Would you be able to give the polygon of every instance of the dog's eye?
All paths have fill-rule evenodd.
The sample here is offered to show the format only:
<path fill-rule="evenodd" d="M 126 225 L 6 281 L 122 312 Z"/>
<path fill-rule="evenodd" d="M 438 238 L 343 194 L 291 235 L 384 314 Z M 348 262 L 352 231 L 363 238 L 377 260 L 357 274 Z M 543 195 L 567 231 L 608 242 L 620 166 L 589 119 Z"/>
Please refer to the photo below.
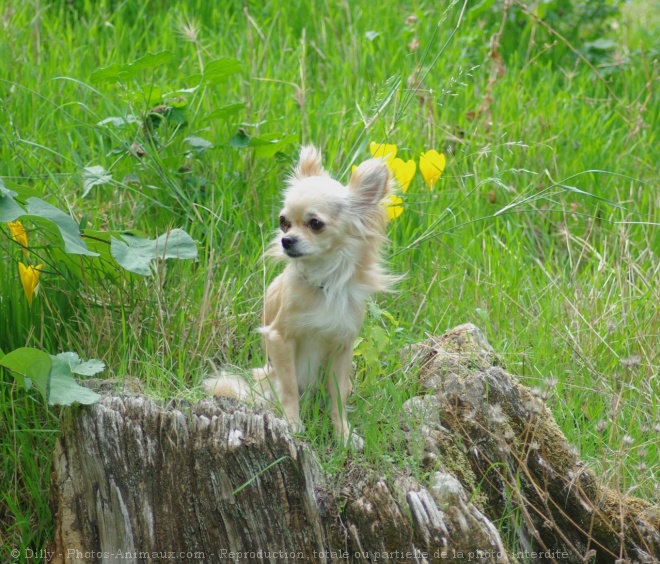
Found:
<path fill-rule="evenodd" d="M 286 220 L 285 216 L 281 215 L 279 218 L 279 225 L 282 231 L 286 232 L 290 226 L 290 223 Z"/>
<path fill-rule="evenodd" d="M 309 225 L 312 230 L 316 231 L 320 231 L 324 227 L 324 223 L 316 218 L 312 218 L 309 222 Z"/>

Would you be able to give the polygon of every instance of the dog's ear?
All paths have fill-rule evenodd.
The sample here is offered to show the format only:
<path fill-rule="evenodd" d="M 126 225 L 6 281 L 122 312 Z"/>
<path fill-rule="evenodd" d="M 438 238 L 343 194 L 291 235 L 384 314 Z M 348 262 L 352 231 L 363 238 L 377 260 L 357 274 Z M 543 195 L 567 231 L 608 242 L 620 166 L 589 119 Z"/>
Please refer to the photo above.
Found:
<path fill-rule="evenodd" d="M 294 171 L 294 176 L 299 180 L 307 177 L 318 176 L 327 176 L 327 172 L 322 168 L 322 159 L 320 151 L 312 145 L 302 146 L 299 156 L 299 161 Z"/>
<path fill-rule="evenodd" d="M 384 160 L 375 158 L 368 160 L 360 164 L 351 176 L 348 187 L 356 203 L 367 206 L 372 206 L 377 204 L 385 197 L 389 194 L 391 174 Z"/>

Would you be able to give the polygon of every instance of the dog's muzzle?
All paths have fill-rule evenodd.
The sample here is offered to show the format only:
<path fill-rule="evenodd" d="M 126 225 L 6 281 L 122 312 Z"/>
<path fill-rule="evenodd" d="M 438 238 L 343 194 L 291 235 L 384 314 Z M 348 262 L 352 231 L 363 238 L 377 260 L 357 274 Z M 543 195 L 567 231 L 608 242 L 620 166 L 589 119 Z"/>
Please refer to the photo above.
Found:
<path fill-rule="evenodd" d="M 281 241 L 284 252 L 288 257 L 295 258 L 303 255 L 296 249 L 296 244 L 298 243 L 298 239 L 294 237 L 282 237 Z"/>

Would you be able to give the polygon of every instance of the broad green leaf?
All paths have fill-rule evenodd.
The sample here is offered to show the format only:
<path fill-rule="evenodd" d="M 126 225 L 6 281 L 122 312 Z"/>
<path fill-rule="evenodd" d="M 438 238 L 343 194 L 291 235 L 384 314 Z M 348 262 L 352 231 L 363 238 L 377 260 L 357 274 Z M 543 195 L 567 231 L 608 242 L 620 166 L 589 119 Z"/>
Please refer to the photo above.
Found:
<path fill-rule="evenodd" d="M 389 338 L 387 334 L 382 327 L 378 326 L 372 326 L 370 332 L 370 337 L 376 349 L 381 352 L 385 350 L 389 343 Z"/>
<path fill-rule="evenodd" d="M 24 213 L 23 209 L 13 200 L 17 195 L 17 193 L 11 190 L 7 189 L 2 179 L 0 179 L 0 222 L 7 222 L 14 221 Z"/>
<path fill-rule="evenodd" d="M 47 220 L 55 225 L 59 231 L 64 243 L 64 248 L 67 253 L 91 256 L 98 256 L 98 253 L 93 252 L 88 249 L 84 241 L 81 239 L 78 224 L 68 215 L 59 209 L 38 198 L 31 197 L 27 201 L 27 215 Z"/>
<path fill-rule="evenodd" d="M 183 259 L 197 258 L 197 250 L 194 240 L 184 231 L 180 229 L 175 229 L 162 235 L 155 240 L 146 239 L 126 234 L 121 235 L 123 241 L 111 236 L 111 254 L 123 268 L 131 272 L 145 276 L 151 275 L 150 267 L 151 261 L 157 258 L 164 259 L 172 258 Z"/>
<path fill-rule="evenodd" d="M 244 148 L 249 146 L 251 138 L 244 130 L 240 129 L 229 141 L 229 145 L 235 148 Z"/>
<path fill-rule="evenodd" d="M 52 363 L 50 374 L 50 392 L 48 396 L 48 403 L 51 405 L 70 405 L 76 402 L 83 404 L 90 404 L 94 403 L 100 399 L 99 394 L 78 384 L 73 377 L 69 361 L 59 356 L 50 356 Z"/>
<path fill-rule="evenodd" d="M 150 84 L 146 84 L 141 86 L 138 90 L 134 91 L 130 94 L 130 98 L 137 104 L 145 104 L 149 107 L 151 107 L 162 102 L 163 94 L 161 88 Z"/>
<path fill-rule="evenodd" d="M 250 137 L 249 146 L 252 147 L 257 147 L 267 145 L 277 140 L 279 136 L 276 132 L 272 134 L 264 134 L 259 137 L 254 136 Z"/>
<path fill-rule="evenodd" d="M 107 184 L 112 180 L 112 176 L 101 166 L 98 165 L 90 167 L 85 167 L 82 172 L 83 185 L 84 189 L 82 196 L 84 198 L 94 186 Z"/>
<path fill-rule="evenodd" d="M 93 72 L 90 78 L 90 82 L 93 84 L 97 84 L 106 81 L 116 81 L 121 80 L 120 75 L 122 71 L 122 66 L 117 63 L 113 63 L 107 67 L 104 67 Z"/>
<path fill-rule="evenodd" d="M 242 64 L 237 60 L 233 58 L 222 57 L 222 58 L 212 61 L 205 66 L 203 76 L 203 83 L 206 85 L 215 85 L 222 81 L 227 77 L 242 71 Z"/>
<path fill-rule="evenodd" d="M 205 148 L 203 149 L 213 148 L 213 144 L 209 141 L 205 139 L 198 137 L 188 137 L 183 140 L 188 143 L 188 144 L 195 148 Z"/>
<path fill-rule="evenodd" d="M 105 364 L 99 360 L 93 359 L 83 362 L 76 352 L 64 352 L 53 357 L 56 359 L 67 364 L 72 374 L 77 374 L 83 376 L 92 376 L 104 370 L 105 368 Z"/>
<path fill-rule="evenodd" d="M 258 157 L 262 157 L 269 158 L 274 156 L 278 152 L 288 145 L 296 141 L 298 138 L 297 134 L 291 134 L 291 135 L 278 139 L 269 140 L 267 143 L 261 143 L 255 147 L 255 155 Z"/>
<path fill-rule="evenodd" d="M 101 396 L 92 390 L 81 386 L 76 382 L 72 375 L 64 373 L 54 373 L 51 378 L 51 391 L 48 400 L 49 405 L 70 405 L 76 402 L 87 405 L 97 402 Z"/>
<path fill-rule="evenodd" d="M 135 77 L 141 70 L 153 69 L 170 61 L 172 57 L 172 52 L 168 51 L 162 51 L 154 54 L 150 52 L 133 62 L 126 64 L 114 64 L 97 70 L 93 72 L 90 79 L 93 84 L 96 84 L 107 81 L 125 81 Z"/>
<path fill-rule="evenodd" d="M 226 119 L 231 116 L 237 113 L 241 110 L 245 108 L 246 103 L 235 103 L 217 109 L 212 112 L 207 116 L 206 120 L 217 119 Z"/>
<path fill-rule="evenodd" d="M 199 89 L 199 86 L 193 86 L 195 87 L 188 88 L 178 89 L 174 91 L 167 94 L 167 95 L 172 94 L 191 94 L 195 92 Z M 202 76 L 201 74 L 197 74 L 195 79 L 196 83 L 200 81 Z"/>
<path fill-rule="evenodd" d="M 0 358 L 0 365 L 6 368 L 18 376 L 19 381 L 24 385 L 25 389 L 29 389 L 33 385 L 40 392 L 44 399 L 48 399 L 49 389 L 49 376 L 52 364 L 50 356 L 46 353 L 37 349 L 26 347 L 22 347 L 11 352 Z"/>
<path fill-rule="evenodd" d="M 80 376 L 90 377 L 95 375 L 105 370 L 106 366 L 102 361 L 95 359 L 90 359 L 90 360 L 83 362 L 75 368 L 72 372 Z"/>
<path fill-rule="evenodd" d="M 207 149 L 211 149 L 214 147 L 212 143 L 205 139 L 198 137 L 192 136 L 184 139 L 184 141 L 190 145 L 196 153 L 203 154 Z"/>
<path fill-rule="evenodd" d="M 72 373 L 75 368 L 82 363 L 82 361 L 77 353 L 73 352 L 64 352 L 58 354 L 53 357 L 61 361 L 67 363 Z"/>
<path fill-rule="evenodd" d="M 140 119 L 135 116 L 129 113 L 126 117 L 109 117 L 97 123 L 97 125 L 101 126 L 112 125 L 116 127 L 121 127 L 130 124 L 136 123 L 140 123 Z"/>
<path fill-rule="evenodd" d="M 180 84 L 195 85 L 188 89 L 189 90 L 195 92 L 199 87 L 203 85 L 203 75 L 199 73 L 195 73 L 184 78 L 180 80 Z"/>
<path fill-rule="evenodd" d="M 260 137 L 252 137 L 243 130 L 241 128 L 232 138 L 229 143 L 231 147 L 240 148 L 250 147 L 254 148 L 256 156 L 269 158 L 280 152 L 283 148 L 297 140 L 297 135 L 293 134 L 283 137 L 276 133 L 263 135 Z"/>
<path fill-rule="evenodd" d="M 131 272 L 145 276 L 149 276 L 151 273 L 150 267 L 153 256 L 145 249 L 132 243 L 128 244 L 111 236 L 111 254 L 120 265 L 125 269 Z M 122 238 L 126 239 L 123 235 Z"/>
<path fill-rule="evenodd" d="M 129 64 L 129 65 L 133 71 L 150 70 L 158 67 L 169 62 L 174 54 L 170 51 L 164 50 L 154 54 L 149 52 L 139 59 Z"/>
<path fill-rule="evenodd" d="M 17 193 L 9 190 L 10 189 L 7 189 L 4 181 L 1 177 L 0 179 L 0 196 L 4 196 L 6 195 L 14 197 L 18 194 Z"/>
<path fill-rule="evenodd" d="M 16 197 L 15 195 L 14 198 L 20 201 L 22 207 L 22 202 L 25 202 L 28 198 L 33 197 L 39 197 L 43 194 L 41 191 L 30 185 L 26 184 L 14 184 L 8 192 L 16 193 Z"/>
<path fill-rule="evenodd" d="M 368 365 L 376 365 L 380 360 L 380 355 L 378 350 L 368 341 L 364 341 L 356 352 L 358 355 L 363 357 L 365 361 Z"/>
<path fill-rule="evenodd" d="M 182 109 L 188 106 L 189 104 L 188 100 L 182 96 L 172 98 L 167 98 L 164 103 L 171 108 L 175 108 Z"/>
<path fill-rule="evenodd" d="M 144 248 L 149 248 L 153 255 L 153 258 L 170 259 L 192 259 L 197 258 L 198 254 L 195 242 L 184 230 L 176 228 L 160 236 L 155 240 L 149 240 L 126 234 L 121 237 L 128 241 L 132 241 L 134 245 L 141 246 Z"/>
<path fill-rule="evenodd" d="M 185 107 L 172 107 L 168 113 L 166 117 L 167 121 L 176 126 L 182 126 L 188 123 L 187 115 L 187 111 Z"/>

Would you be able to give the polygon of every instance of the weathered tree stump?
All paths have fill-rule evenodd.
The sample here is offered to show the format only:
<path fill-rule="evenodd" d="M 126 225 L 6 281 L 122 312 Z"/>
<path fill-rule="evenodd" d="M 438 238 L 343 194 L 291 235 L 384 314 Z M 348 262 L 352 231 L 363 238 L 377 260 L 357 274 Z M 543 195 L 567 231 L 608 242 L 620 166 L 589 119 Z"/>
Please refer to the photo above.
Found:
<path fill-rule="evenodd" d="M 374 474 L 344 481 L 340 489 L 322 472 L 307 444 L 291 437 L 286 423 L 270 412 L 222 399 L 207 399 L 195 405 L 160 405 L 140 396 L 106 396 L 95 406 L 70 408 L 63 412 L 52 480 L 55 517 L 54 562 L 84 562 L 165 562 L 173 558 L 193 562 L 423 562 L 458 561 L 501 562 L 537 560 L 614 562 L 619 559 L 652 563 L 660 557 L 660 511 L 641 499 L 627 497 L 600 486 L 595 474 L 580 462 L 542 402 L 497 365 L 491 347 L 474 326 L 466 325 L 409 349 L 408 377 L 421 379 L 424 394 L 408 400 L 401 418 L 410 453 L 419 456 L 431 479 L 423 484 L 404 474 L 388 480 Z M 506 546 L 492 521 L 496 520 L 509 532 Z"/>

